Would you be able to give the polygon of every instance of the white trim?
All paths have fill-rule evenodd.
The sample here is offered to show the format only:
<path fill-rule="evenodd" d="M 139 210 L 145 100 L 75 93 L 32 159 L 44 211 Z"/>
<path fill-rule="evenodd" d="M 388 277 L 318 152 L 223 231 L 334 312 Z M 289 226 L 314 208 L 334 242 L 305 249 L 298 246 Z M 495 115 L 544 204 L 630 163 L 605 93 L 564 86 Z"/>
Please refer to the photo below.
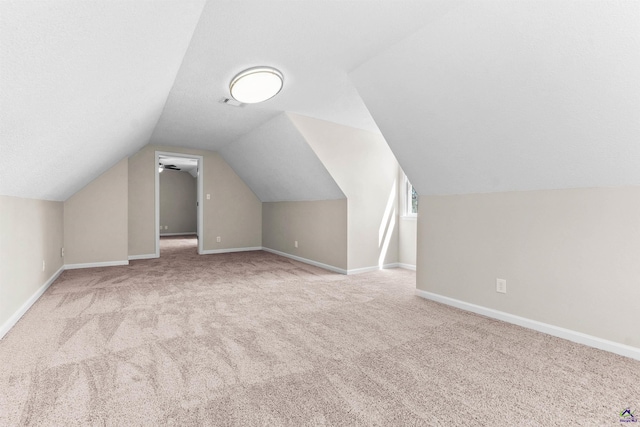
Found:
<path fill-rule="evenodd" d="M 120 266 L 129 265 L 129 260 L 123 261 L 113 261 L 101 262 L 87 263 L 71 264 L 67 264 L 63 267 L 67 270 L 101 267 Z"/>
<path fill-rule="evenodd" d="M 154 166 L 155 180 L 155 238 L 156 242 L 155 251 L 156 258 L 160 258 L 160 220 L 159 216 L 160 206 L 159 196 L 160 192 L 158 164 L 160 156 L 182 157 L 183 158 L 195 159 L 198 161 L 197 170 L 197 222 L 198 250 L 198 254 L 204 254 L 203 241 L 203 202 L 203 185 L 204 179 L 203 174 L 204 166 L 203 155 L 198 155 L 186 154 L 175 152 L 155 151 L 155 162 Z"/>
<path fill-rule="evenodd" d="M 159 229 L 160 225 L 159 212 L 160 211 L 159 204 L 160 204 L 159 199 L 160 188 L 159 181 L 159 152 L 155 150 L 154 175 L 154 189 L 155 229 L 155 257 L 158 258 L 160 257 L 160 242 Z"/>
<path fill-rule="evenodd" d="M 579 332 L 511 314 L 440 295 L 418 289 L 414 292 L 420 297 L 468 311 L 544 333 L 581 344 L 638 360 L 640 360 L 640 348 L 634 347 L 600 338 Z"/>
<path fill-rule="evenodd" d="M 346 274 L 351 275 L 356 274 L 360 274 L 379 270 L 381 268 L 378 266 L 372 266 L 370 267 L 366 267 L 354 269 L 349 269 Z"/>
<path fill-rule="evenodd" d="M 9 331 L 31 307 L 45 292 L 49 287 L 60 275 L 65 270 L 65 266 L 63 265 L 22 305 L 0 328 L 0 339 L 2 339 Z"/>
<path fill-rule="evenodd" d="M 410 215 L 403 215 L 399 218 L 402 220 L 416 221 L 417 219 L 417 214 L 412 214 Z"/>
<path fill-rule="evenodd" d="M 388 269 L 397 268 L 399 267 L 399 263 L 391 263 L 389 264 L 384 264 L 382 267 L 378 266 L 373 266 L 347 270 L 348 275 L 365 273 L 369 272 L 376 271 L 383 269 Z"/>
<path fill-rule="evenodd" d="M 192 235 L 197 235 L 197 232 L 183 232 L 179 233 L 160 233 L 160 237 L 167 236 L 173 236 Z"/>
<path fill-rule="evenodd" d="M 347 270 L 326 264 L 304 258 L 279 251 L 270 248 L 262 247 L 262 250 L 298 261 L 318 267 L 323 268 L 327 270 L 342 274 L 347 274 Z"/>
<path fill-rule="evenodd" d="M 237 252 L 254 251 L 258 251 L 264 249 L 261 247 L 245 247 L 243 248 L 236 248 L 220 249 L 206 250 L 202 251 L 201 255 L 214 254 L 230 253 Z"/>
<path fill-rule="evenodd" d="M 402 207 L 401 211 L 401 215 L 400 215 L 402 219 L 416 219 L 418 214 L 411 212 L 412 207 L 411 198 L 409 195 L 413 187 L 411 183 L 410 183 L 406 174 L 402 174 L 404 175 L 402 196 L 401 199 Z"/>
<path fill-rule="evenodd" d="M 134 260 L 151 259 L 158 258 L 158 256 L 154 253 L 150 253 L 152 254 L 148 254 L 132 255 L 128 256 L 128 260 Z"/>
<path fill-rule="evenodd" d="M 204 180 L 203 176 L 204 166 L 204 156 L 197 156 L 198 161 L 197 172 L 197 225 L 198 247 L 198 253 L 201 254 L 204 249 L 204 229 L 203 225 L 204 211 L 204 201 L 203 192 Z"/>
<path fill-rule="evenodd" d="M 416 265 L 408 264 L 404 263 L 399 263 L 397 267 L 409 270 L 416 271 Z"/>

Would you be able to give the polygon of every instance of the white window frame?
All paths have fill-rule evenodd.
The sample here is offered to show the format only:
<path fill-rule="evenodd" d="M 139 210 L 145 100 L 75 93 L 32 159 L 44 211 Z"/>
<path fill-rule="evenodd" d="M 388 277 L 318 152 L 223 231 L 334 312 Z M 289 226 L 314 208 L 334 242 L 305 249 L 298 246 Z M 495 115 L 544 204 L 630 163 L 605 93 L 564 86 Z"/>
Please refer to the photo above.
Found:
<path fill-rule="evenodd" d="M 413 187 L 411 183 L 409 182 L 408 177 L 404 174 L 403 192 L 402 190 L 403 198 L 403 213 L 402 217 L 404 218 L 413 219 L 417 218 L 417 212 L 412 212 L 412 191 Z"/>

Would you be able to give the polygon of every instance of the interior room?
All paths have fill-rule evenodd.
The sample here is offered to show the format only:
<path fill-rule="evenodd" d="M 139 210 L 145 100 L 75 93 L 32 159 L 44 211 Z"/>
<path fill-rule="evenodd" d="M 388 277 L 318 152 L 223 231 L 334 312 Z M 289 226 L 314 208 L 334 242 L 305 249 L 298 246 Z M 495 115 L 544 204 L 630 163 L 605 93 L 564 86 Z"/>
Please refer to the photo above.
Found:
<path fill-rule="evenodd" d="M 0 296 L 0 425 L 514 425 L 605 425 L 640 421 L 640 125 L 640 5 L 636 0 L 558 1 L 455 0 L 217 1 L 208 0 L 118 1 L 1 1 L 0 8 Z"/>
<path fill-rule="evenodd" d="M 158 229 L 159 237 L 167 241 L 183 241 L 191 246 L 197 251 L 198 245 L 198 219 L 199 213 L 198 180 L 199 158 L 169 156 L 158 153 L 158 214 L 159 224 Z M 181 238 L 177 236 L 192 236 L 192 238 Z"/>

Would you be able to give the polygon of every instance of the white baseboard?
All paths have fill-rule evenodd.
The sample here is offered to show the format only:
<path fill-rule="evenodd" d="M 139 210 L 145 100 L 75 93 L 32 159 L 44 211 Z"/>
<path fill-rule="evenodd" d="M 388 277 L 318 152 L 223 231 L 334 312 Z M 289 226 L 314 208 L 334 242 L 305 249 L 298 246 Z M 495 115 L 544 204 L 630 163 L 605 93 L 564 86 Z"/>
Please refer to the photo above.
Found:
<path fill-rule="evenodd" d="M 500 311 L 454 299 L 422 290 L 416 289 L 416 294 L 420 297 L 482 315 L 544 333 L 574 342 L 610 352 L 637 360 L 640 360 L 640 348 L 630 346 L 596 337 L 586 334 L 552 325 Z"/>
<path fill-rule="evenodd" d="M 233 248 L 223 249 L 203 250 L 201 253 L 202 255 L 213 254 L 231 253 L 234 252 L 256 251 L 258 251 L 264 249 L 261 247 L 246 247 L 244 248 Z"/>
<path fill-rule="evenodd" d="M 149 259 L 160 258 L 154 253 L 150 254 L 132 255 L 128 256 L 128 260 L 134 260 Z"/>
<path fill-rule="evenodd" d="M 181 233 L 160 233 L 160 237 L 167 236 L 174 236 L 191 235 L 197 235 L 197 233 L 195 232 L 183 232 Z"/>
<path fill-rule="evenodd" d="M 400 268 L 406 269 L 414 271 L 416 271 L 416 265 L 409 264 L 403 263 L 399 263 L 398 266 Z"/>
<path fill-rule="evenodd" d="M 326 264 L 304 258 L 276 250 L 270 248 L 262 247 L 262 250 L 298 261 L 318 267 L 323 268 L 327 270 L 342 274 L 347 274 L 347 270 Z"/>
<path fill-rule="evenodd" d="M 0 328 L 0 339 L 2 339 L 6 334 L 20 319 L 29 309 L 45 292 L 49 287 L 60 275 L 65 270 L 65 266 L 63 265 L 22 305 Z"/>
<path fill-rule="evenodd" d="M 398 263 L 392 263 L 388 264 L 384 264 L 382 267 L 378 266 L 373 266 L 347 270 L 347 274 L 349 275 L 365 273 L 375 271 L 377 271 L 381 269 L 388 269 L 397 268 L 401 265 Z"/>
<path fill-rule="evenodd" d="M 128 260 L 124 261 L 115 261 L 101 262 L 87 263 L 71 264 L 67 264 L 63 267 L 67 270 L 76 269 L 90 268 L 101 267 L 118 266 L 129 265 L 129 261 Z"/>

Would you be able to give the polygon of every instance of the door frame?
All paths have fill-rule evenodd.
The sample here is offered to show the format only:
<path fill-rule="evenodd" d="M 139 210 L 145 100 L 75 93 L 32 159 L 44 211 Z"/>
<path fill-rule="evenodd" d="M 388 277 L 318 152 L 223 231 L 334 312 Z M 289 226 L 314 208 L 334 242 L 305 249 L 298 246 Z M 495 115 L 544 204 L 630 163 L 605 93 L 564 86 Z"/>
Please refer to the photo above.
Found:
<path fill-rule="evenodd" d="M 187 154 L 176 152 L 155 151 L 155 163 L 154 167 L 155 173 L 155 256 L 160 258 L 160 187 L 159 178 L 160 174 L 158 166 L 160 162 L 160 156 L 166 156 L 193 159 L 197 160 L 197 228 L 198 250 L 198 254 L 202 254 L 204 238 L 203 234 L 203 156 L 198 155 Z"/>

